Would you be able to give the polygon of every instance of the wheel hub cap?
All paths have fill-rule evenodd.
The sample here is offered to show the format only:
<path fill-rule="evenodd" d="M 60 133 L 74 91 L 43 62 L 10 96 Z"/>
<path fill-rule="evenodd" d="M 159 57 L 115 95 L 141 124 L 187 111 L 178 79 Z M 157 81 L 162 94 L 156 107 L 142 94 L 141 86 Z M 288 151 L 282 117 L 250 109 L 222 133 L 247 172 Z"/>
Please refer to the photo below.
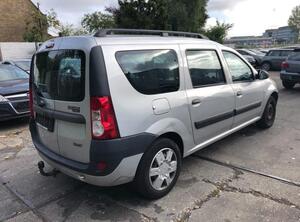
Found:
<path fill-rule="evenodd" d="M 269 105 L 268 115 L 268 119 L 271 120 L 273 117 L 274 113 L 273 106 L 271 105 Z"/>
<path fill-rule="evenodd" d="M 153 159 L 150 167 L 149 174 L 150 183 L 153 188 L 160 191 L 165 189 L 168 188 L 174 179 L 177 169 L 177 159 L 176 155 L 173 150 L 169 148 L 165 148 L 165 149 L 160 150 Z"/>

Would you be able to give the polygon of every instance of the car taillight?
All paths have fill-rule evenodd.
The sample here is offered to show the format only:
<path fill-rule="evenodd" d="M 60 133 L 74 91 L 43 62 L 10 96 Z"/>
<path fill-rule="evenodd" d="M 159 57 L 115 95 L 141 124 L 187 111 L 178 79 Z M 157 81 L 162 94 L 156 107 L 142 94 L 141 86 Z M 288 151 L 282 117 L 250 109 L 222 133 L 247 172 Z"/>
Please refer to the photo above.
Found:
<path fill-rule="evenodd" d="M 111 99 L 109 96 L 105 96 L 101 97 L 91 97 L 91 101 L 90 105 L 91 111 L 91 119 L 92 135 L 94 139 L 112 139 L 117 138 L 119 137 L 119 133 L 116 120 L 114 111 Z"/>
<path fill-rule="evenodd" d="M 282 61 L 281 67 L 282 69 L 286 69 L 290 67 L 289 66 L 288 62 L 284 61 L 283 63 Z"/>
<path fill-rule="evenodd" d="M 33 106 L 33 100 L 32 89 L 30 86 L 29 93 L 29 105 L 30 115 L 32 119 L 34 117 Z"/>

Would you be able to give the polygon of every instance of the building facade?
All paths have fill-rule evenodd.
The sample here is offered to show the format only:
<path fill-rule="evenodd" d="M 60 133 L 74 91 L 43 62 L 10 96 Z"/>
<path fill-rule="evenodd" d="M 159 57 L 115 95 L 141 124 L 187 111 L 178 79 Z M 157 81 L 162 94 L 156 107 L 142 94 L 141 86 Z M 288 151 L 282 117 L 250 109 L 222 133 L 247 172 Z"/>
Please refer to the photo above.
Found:
<path fill-rule="evenodd" d="M 0 0 L 0 42 L 20 42 L 24 41 L 23 38 L 26 28 L 26 23 L 31 19 L 33 12 L 39 12 L 39 9 L 29 0 Z M 47 28 L 45 28 L 45 32 L 47 33 Z"/>
<path fill-rule="evenodd" d="M 294 29 L 288 26 L 283 26 L 285 27 L 280 27 L 277 29 L 272 29 L 266 30 L 264 34 L 262 35 L 265 37 L 272 37 L 275 41 L 277 43 L 284 43 L 288 44 L 291 43 L 295 43 L 297 42 L 299 33 Z"/>
<path fill-rule="evenodd" d="M 273 40 L 271 37 L 253 36 L 242 36 L 238 37 L 233 37 L 225 42 L 225 44 L 234 45 L 234 46 L 243 47 L 249 47 L 247 46 L 256 47 L 268 47 L 272 45 L 273 44 Z"/>

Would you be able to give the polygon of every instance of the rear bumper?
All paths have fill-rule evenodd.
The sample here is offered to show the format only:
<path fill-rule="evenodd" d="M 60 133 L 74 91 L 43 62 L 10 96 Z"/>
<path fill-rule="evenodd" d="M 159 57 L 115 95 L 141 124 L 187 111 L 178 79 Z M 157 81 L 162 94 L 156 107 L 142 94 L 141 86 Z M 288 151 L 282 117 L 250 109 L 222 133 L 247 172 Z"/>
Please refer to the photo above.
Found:
<path fill-rule="evenodd" d="M 142 154 L 139 154 L 134 156 L 128 157 L 123 159 L 116 169 L 110 174 L 105 176 L 95 176 L 84 173 L 78 172 L 80 171 L 73 170 L 60 164 L 57 162 L 50 159 L 41 153 L 39 152 L 40 157 L 51 166 L 63 173 L 76 179 L 93 185 L 106 187 L 109 186 L 115 186 L 133 181 L 139 163 L 141 158 L 142 158 Z"/>
<path fill-rule="evenodd" d="M 0 121 L 4 121 L 12 119 L 20 118 L 24 117 L 28 117 L 30 115 L 29 110 L 21 113 L 14 109 L 14 108 L 10 102 L 0 102 Z"/>
<path fill-rule="evenodd" d="M 68 175 L 80 180 L 93 184 L 101 186 L 109 186 L 116 185 L 128 182 L 133 179 L 140 160 L 143 154 L 153 141 L 156 139 L 156 135 L 144 133 L 129 137 L 121 138 L 113 140 L 104 140 L 102 141 L 92 140 L 90 147 L 90 163 L 83 163 L 68 159 L 52 151 L 41 143 L 36 128 L 36 124 L 34 120 L 30 120 L 30 129 L 33 142 L 41 157 L 52 166 Z M 96 165 L 100 162 L 105 162 L 107 166 L 104 171 L 99 171 Z"/>
<path fill-rule="evenodd" d="M 294 73 L 283 71 L 281 71 L 280 76 L 281 80 L 291 81 L 296 82 L 300 82 L 300 73 Z"/>

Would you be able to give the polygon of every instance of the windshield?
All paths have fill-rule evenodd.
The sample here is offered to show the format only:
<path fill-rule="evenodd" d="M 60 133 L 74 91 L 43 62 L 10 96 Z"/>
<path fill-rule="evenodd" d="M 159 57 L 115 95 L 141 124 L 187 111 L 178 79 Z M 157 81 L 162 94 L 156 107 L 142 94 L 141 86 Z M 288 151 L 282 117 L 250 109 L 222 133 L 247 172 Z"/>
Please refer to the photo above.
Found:
<path fill-rule="evenodd" d="M 19 79 L 29 79 L 29 77 L 28 73 L 27 73 L 21 69 L 12 65 L 0 65 L 0 81 L 18 80 Z"/>
<path fill-rule="evenodd" d="M 19 67 L 24 70 L 27 71 L 31 70 L 30 69 L 31 61 L 15 61 L 14 63 Z"/>

